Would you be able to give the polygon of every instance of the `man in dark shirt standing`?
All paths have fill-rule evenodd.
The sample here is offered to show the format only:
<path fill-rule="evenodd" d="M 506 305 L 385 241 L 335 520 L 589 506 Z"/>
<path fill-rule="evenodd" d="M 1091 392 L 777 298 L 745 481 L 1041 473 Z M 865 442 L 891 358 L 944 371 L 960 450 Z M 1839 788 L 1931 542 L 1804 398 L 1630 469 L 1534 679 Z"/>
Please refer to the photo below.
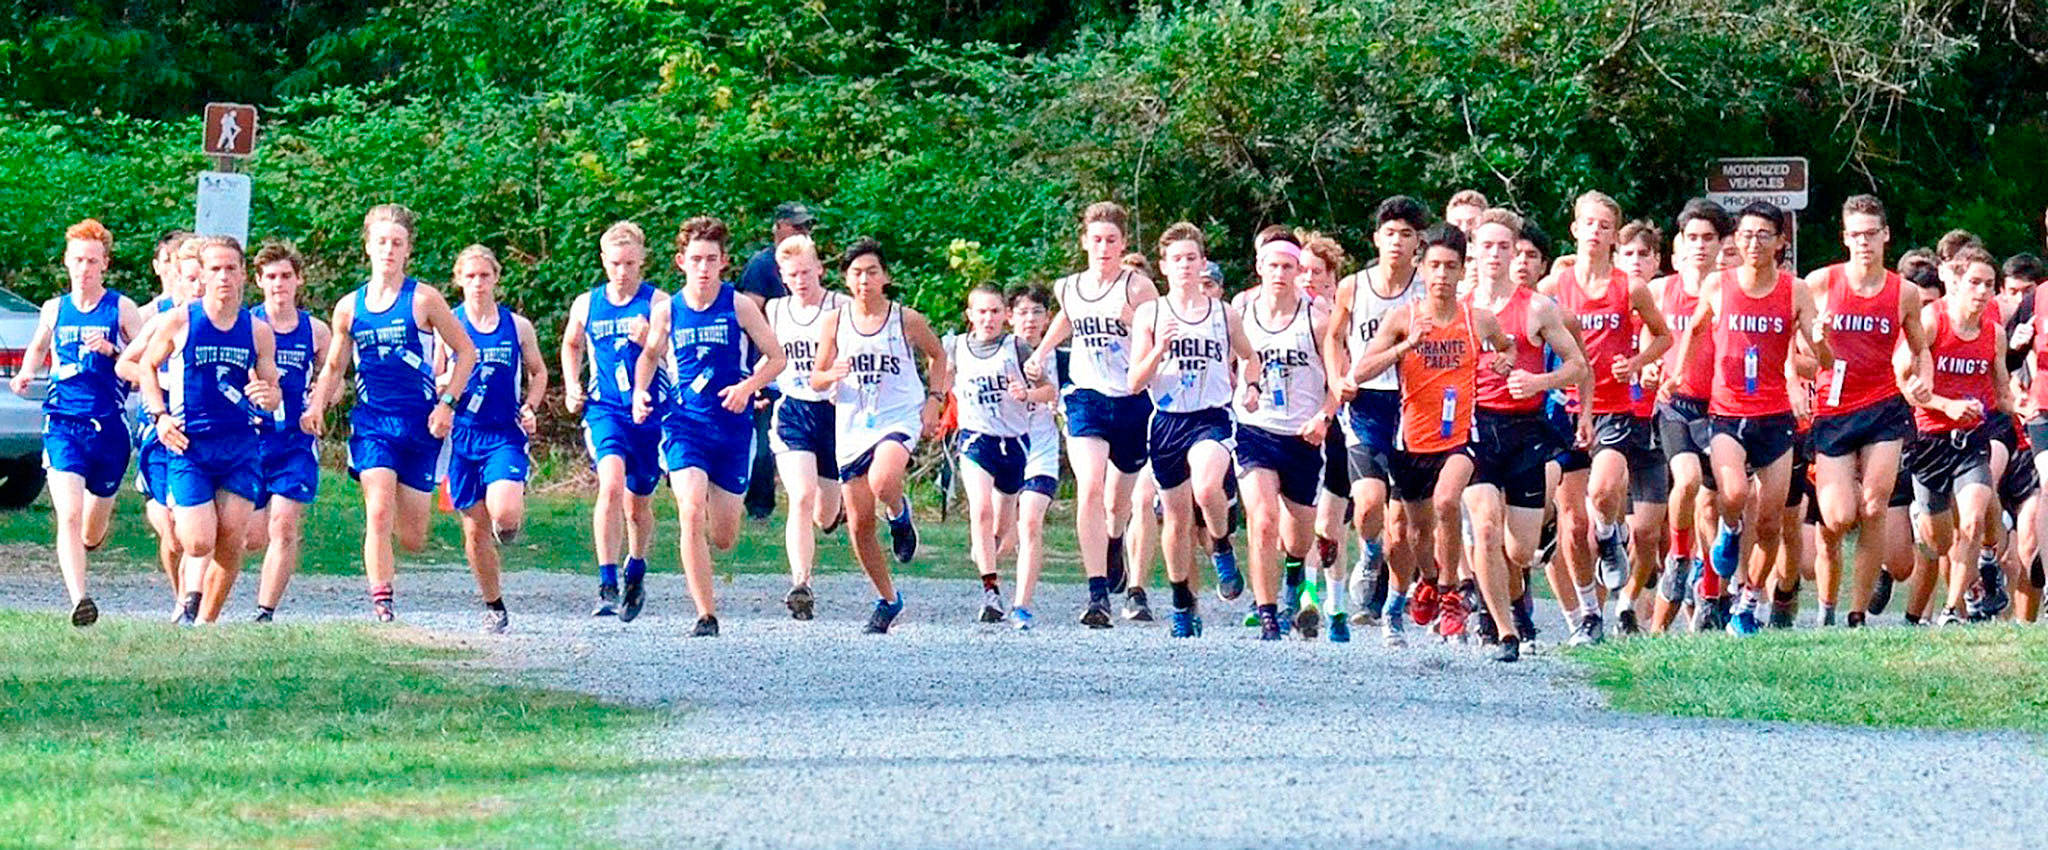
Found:
<path fill-rule="evenodd" d="M 771 299 L 787 295 L 775 258 L 775 247 L 791 235 L 810 234 L 816 219 L 807 206 L 796 202 L 786 202 L 777 206 L 773 214 L 771 239 L 768 245 L 750 259 L 736 285 L 737 291 L 753 297 L 758 306 Z M 768 436 L 773 399 L 765 394 L 755 400 L 754 416 L 756 429 L 755 452 L 745 504 L 749 517 L 764 521 L 774 513 L 776 477 Z"/>

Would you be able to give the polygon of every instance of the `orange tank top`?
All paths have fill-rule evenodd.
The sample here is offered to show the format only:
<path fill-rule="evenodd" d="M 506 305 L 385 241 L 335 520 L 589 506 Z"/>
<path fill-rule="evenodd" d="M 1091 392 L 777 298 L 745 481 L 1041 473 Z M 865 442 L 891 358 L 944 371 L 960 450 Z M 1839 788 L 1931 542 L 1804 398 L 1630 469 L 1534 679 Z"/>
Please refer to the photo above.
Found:
<path fill-rule="evenodd" d="M 1429 328 L 1403 356 L 1398 366 L 1401 385 L 1401 423 L 1399 448 L 1410 453 L 1436 453 L 1458 449 L 1468 442 L 1477 390 L 1478 359 L 1480 355 L 1468 304 L 1458 303 L 1454 321 Z M 1416 302 L 1411 309 L 1422 314 L 1427 308 L 1427 301 Z"/>

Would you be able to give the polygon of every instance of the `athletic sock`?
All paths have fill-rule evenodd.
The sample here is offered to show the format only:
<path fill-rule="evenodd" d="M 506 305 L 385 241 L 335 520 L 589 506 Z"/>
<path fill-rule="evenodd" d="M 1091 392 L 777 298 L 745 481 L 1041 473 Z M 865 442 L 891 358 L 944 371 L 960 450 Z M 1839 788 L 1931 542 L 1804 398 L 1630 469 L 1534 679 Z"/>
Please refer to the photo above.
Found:
<path fill-rule="evenodd" d="M 1170 581 L 1172 603 L 1174 608 L 1183 610 L 1195 608 L 1196 598 L 1189 581 Z"/>
<path fill-rule="evenodd" d="M 1316 554 L 1319 567 L 1326 570 L 1334 569 L 1338 556 L 1338 547 L 1335 539 L 1318 535 L 1315 540 Z"/>
<path fill-rule="evenodd" d="M 1287 555 L 1284 560 L 1284 581 L 1288 587 L 1299 587 L 1304 584 L 1306 577 L 1306 572 L 1303 558 L 1292 555 Z"/>
<path fill-rule="evenodd" d="M 1262 619 L 1269 616 L 1277 618 L 1278 612 L 1278 608 L 1277 603 L 1263 603 L 1257 605 L 1256 609 L 1260 614 Z"/>
<path fill-rule="evenodd" d="M 1598 616 L 1600 609 L 1596 583 L 1581 586 L 1577 588 L 1579 600 L 1579 610 L 1582 616 L 1588 613 Z"/>
<path fill-rule="evenodd" d="M 274 615 L 276 610 L 275 606 L 268 606 L 258 605 L 257 610 L 262 613 L 268 615 Z"/>
<path fill-rule="evenodd" d="M 1755 588 L 1744 586 L 1740 591 L 1736 609 L 1737 613 L 1752 612 L 1757 608 L 1759 601 L 1759 595 Z"/>
<path fill-rule="evenodd" d="M 1091 602 L 1107 602 L 1109 583 L 1107 577 L 1089 577 L 1088 582 L 1089 597 Z"/>
<path fill-rule="evenodd" d="M 1669 546 L 1670 554 L 1684 563 L 1688 564 L 1693 556 L 1693 549 L 1695 537 L 1691 529 L 1681 531 L 1675 529 L 1670 533 Z"/>
<path fill-rule="evenodd" d="M 1365 542 L 1364 547 L 1369 563 L 1375 565 L 1384 560 L 1384 545 L 1381 539 L 1372 539 Z"/>
<path fill-rule="evenodd" d="M 1407 593 L 1390 590 L 1382 609 L 1382 617 L 1392 618 L 1405 609 L 1408 599 Z"/>
<path fill-rule="evenodd" d="M 985 590 L 990 591 L 999 592 L 999 588 L 998 575 L 994 573 L 980 575 L 982 585 Z"/>
<path fill-rule="evenodd" d="M 502 597 L 484 602 L 484 607 L 492 611 L 501 612 L 507 610 Z"/>
<path fill-rule="evenodd" d="M 1704 569 L 1702 573 L 1699 584 L 1699 593 L 1703 600 L 1718 599 L 1722 594 L 1722 579 L 1714 569 Z"/>
<path fill-rule="evenodd" d="M 190 592 L 182 595 L 182 612 L 187 616 L 197 618 L 201 602 L 202 594 L 198 592 Z"/>
<path fill-rule="evenodd" d="M 619 566 L 613 562 L 599 565 L 600 585 L 606 587 L 617 587 L 619 583 Z"/>
<path fill-rule="evenodd" d="M 1742 530 L 1742 526 L 1739 522 L 1732 524 L 1724 517 L 1718 523 L 1718 534 L 1722 536 L 1730 536 L 1739 537 Z"/>
<path fill-rule="evenodd" d="M 1603 519 L 1594 521 L 1594 527 L 1597 539 L 1601 542 L 1609 542 L 1613 540 L 1620 527 L 1618 523 L 1610 523 Z"/>
<path fill-rule="evenodd" d="M 1216 555 L 1232 554 L 1233 548 L 1230 536 L 1228 534 L 1212 538 L 1212 553 Z"/>
<path fill-rule="evenodd" d="M 624 579 L 626 583 L 638 583 L 643 581 L 647 566 L 644 559 L 633 557 L 626 561 L 624 572 Z"/>
<path fill-rule="evenodd" d="M 395 591 L 392 584 L 386 583 L 384 584 L 373 585 L 370 589 L 369 594 L 373 602 L 378 601 L 389 601 L 393 599 L 395 595 Z"/>
<path fill-rule="evenodd" d="M 1774 605 L 1781 605 L 1789 604 L 1797 598 L 1798 590 L 1796 585 L 1794 589 L 1787 590 L 1773 588 L 1772 599 Z"/>

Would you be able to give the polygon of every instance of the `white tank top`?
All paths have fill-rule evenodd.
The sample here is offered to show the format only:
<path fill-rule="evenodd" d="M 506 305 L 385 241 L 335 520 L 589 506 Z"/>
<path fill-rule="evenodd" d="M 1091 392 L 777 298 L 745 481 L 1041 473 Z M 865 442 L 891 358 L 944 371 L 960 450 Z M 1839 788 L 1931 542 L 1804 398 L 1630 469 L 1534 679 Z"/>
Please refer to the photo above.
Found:
<path fill-rule="evenodd" d="M 1163 329 L 1167 323 L 1178 324 L 1178 333 L 1148 388 L 1156 409 L 1167 412 L 1182 413 L 1230 406 L 1232 391 L 1229 369 L 1230 343 L 1225 303 L 1217 299 L 1205 298 L 1206 306 L 1195 315 L 1181 316 L 1176 312 L 1169 297 L 1158 299 L 1155 316 L 1155 339 L 1163 337 Z"/>
<path fill-rule="evenodd" d="M 1058 401 L 1047 403 L 1027 402 L 1028 438 L 1026 465 L 1026 477 L 1046 476 L 1057 479 L 1060 474 L 1060 444 L 1062 436 L 1055 414 Z M 1059 357 L 1048 358 L 1044 378 L 1046 382 L 1057 388 L 1062 384 L 1058 371 Z"/>
<path fill-rule="evenodd" d="M 1400 293 L 1391 298 L 1382 297 L 1373 289 L 1371 268 L 1358 273 L 1355 277 L 1351 338 L 1348 346 L 1355 364 L 1378 331 L 1386 316 L 1396 307 L 1417 300 L 1421 288 L 1413 271 Z M 1390 368 L 1360 384 L 1360 390 L 1396 391 L 1400 389 L 1397 369 Z"/>
<path fill-rule="evenodd" d="M 1128 290 L 1130 272 L 1124 271 L 1106 284 L 1098 282 L 1098 288 L 1091 294 L 1083 284 L 1083 275 L 1071 275 L 1061 280 L 1056 287 L 1057 299 L 1072 328 L 1070 372 L 1073 386 L 1113 397 L 1130 396 L 1128 385 L 1130 349 L 1129 303 Z"/>
<path fill-rule="evenodd" d="M 816 309 L 804 307 L 795 295 L 773 299 L 767 303 L 767 317 L 787 359 L 787 365 L 776 377 L 775 384 L 784 396 L 805 401 L 823 401 L 824 395 L 810 387 L 810 380 L 821 344 L 822 315 L 845 305 L 846 298 L 838 292 L 827 290 Z"/>
<path fill-rule="evenodd" d="M 1325 372 L 1314 332 L 1311 303 L 1305 299 L 1298 300 L 1291 314 L 1277 317 L 1262 316 L 1263 297 L 1246 298 L 1242 317 L 1245 333 L 1261 364 L 1259 404 L 1256 410 L 1246 411 L 1238 398 L 1237 420 L 1242 424 L 1288 435 L 1295 434 L 1320 411 L 1326 392 Z"/>
<path fill-rule="evenodd" d="M 953 376 L 952 392 L 957 403 L 957 424 L 960 429 L 995 437 L 1024 437 L 1030 428 L 1028 403 L 1011 395 L 1010 388 L 1026 386 L 1016 338 L 1008 334 L 987 345 L 974 343 L 966 334 L 955 334 L 946 338 L 946 349 Z M 977 353 L 976 348 L 984 349 L 985 354 Z"/>
<path fill-rule="evenodd" d="M 838 460 L 843 464 L 852 463 L 889 434 L 903 434 L 913 444 L 922 431 L 921 415 L 926 392 L 902 328 L 902 307 L 892 303 L 882 325 L 871 334 L 859 331 L 850 302 L 841 310 L 835 337 L 838 355 L 850 361 L 850 373 L 836 384 L 835 409 Z"/>

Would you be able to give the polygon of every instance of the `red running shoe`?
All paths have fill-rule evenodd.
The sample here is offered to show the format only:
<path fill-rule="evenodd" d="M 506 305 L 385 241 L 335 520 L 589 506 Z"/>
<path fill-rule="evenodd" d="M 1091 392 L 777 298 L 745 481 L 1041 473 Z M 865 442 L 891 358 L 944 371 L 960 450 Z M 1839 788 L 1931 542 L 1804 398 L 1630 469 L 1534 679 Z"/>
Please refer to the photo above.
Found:
<path fill-rule="evenodd" d="M 1433 583 L 1425 581 L 1419 583 L 1409 606 L 1410 614 L 1417 626 L 1428 626 L 1436 619 L 1442 595 Z"/>
<path fill-rule="evenodd" d="M 1456 592 L 1442 593 L 1439 608 L 1439 615 L 1433 630 L 1446 640 L 1454 640 L 1459 638 L 1465 633 L 1467 612 L 1462 593 Z"/>

